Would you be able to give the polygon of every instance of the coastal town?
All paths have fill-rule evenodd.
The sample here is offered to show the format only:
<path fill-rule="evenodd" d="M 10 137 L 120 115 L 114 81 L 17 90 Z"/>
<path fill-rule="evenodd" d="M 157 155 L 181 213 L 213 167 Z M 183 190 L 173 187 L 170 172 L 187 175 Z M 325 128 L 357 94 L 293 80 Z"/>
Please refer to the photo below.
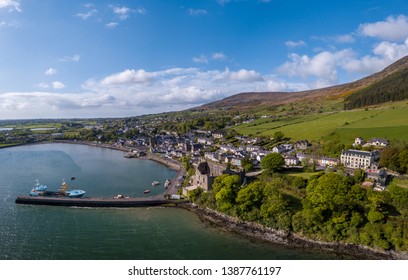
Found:
<path fill-rule="evenodd" d="M 262 172 L 260 163 L 265 156 L 272 153 L 280 154 L 284 161 L 283 167 L 287 173 L 305 173 L 329 170 L 333 171 L 340 170 L 352 176 L 356 170 L 363 170 L 365 176 L 362 186 L 379 191 L 384 190 L 393 176 L 401 176 L 398 172 L 380 166 L 379 162 L 382 150 L 390 144 L 386 138 L 377 138 L 365 139 L 361 137 L 356 137 L 354 143 L 337 147 L 337 151 L 325 153 L 318 149 L 306 139 L 294 141 L 285 137 L 281 132 L 274 133 L 274 137 L 251 137 L 239 135 L 229 132 L 234 129 L 207 130 L 202 128 L 198 129 L 191 129 L 182 134 L 179 130 L 159 129 L 169 121 L 161 117 L 157 117 L 147 121 L 142 118 L 126 122 L 119 120 L 95 120 L 92 124 L 75 121 L 64 121 L 60 126 L 41 128 L 41 123 L 37 125 L 35 129 L 23 129 L 16 127 L 4 127 L 0 129 L 0 142 L 4 146 L 33 143 L 60 141 L 100 146 L 116 149 L 126 152 L 126 157 L 131 158 L 146 157 L 160 162 L 174 169 L 184 169 L 178 175 L 178 180 L 175 184 L 176 188 L 172 188 L 171 194 L 177 194 L 187 196 L 189 192 L 199 187 L 210 191 L 215 178 L 223 174 L 240 174 L 242 178 L 255 176 Z M 254 119 L 247 119 L 243 122 L 250 122 Z"/>

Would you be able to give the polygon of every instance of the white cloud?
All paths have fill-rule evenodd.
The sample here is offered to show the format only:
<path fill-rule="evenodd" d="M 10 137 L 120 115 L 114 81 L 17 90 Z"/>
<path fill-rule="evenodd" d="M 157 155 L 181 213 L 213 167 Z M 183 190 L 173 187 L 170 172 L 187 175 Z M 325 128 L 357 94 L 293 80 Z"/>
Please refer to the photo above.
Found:
<path fill-rule="evenodd" d="M 207 64 L 208 62 L 208 58 L 204 55 L 202 55 L 198 57 L 194 57 L 193 60 L 192 58 L 193 62 L 198 63 L 203 63 Z"/>
<path fill-rule="evenodd" d="M 357 59 L 355 58 L 348 61 L 344 66 L 347 71 L 357 73 L 364 73 L 369 74 L 380 71 L 390 64 L 407 55 L 408 55 L 408 39 L 402 44 L 393 43 L 384 41 L 376 45 L 373 50 L 373 55 L 366 55 L 361 58 Z"/>
<path fill-rule="evenodd" d="M 86 20 L 91 17 L 95 15 L 95 13 L 96 15 L 98 11 L 95 9 L 93 9 L 85 13 L 78 13 L 74 16 L 76 16 L 84 20 Z"/>
<path fill-rule="evenodd" d="M 57 72 L 57 70 L 53 68 L 50 68 L 45 71 L 45 75 L 50 76 L 55 75 Z"/>
<path fill-rule="evenodd" d="M 289 55 L 290 61 L 286 62 L 278 68 L 279 72 L 292 77 L 300 77 L 305 79 L 311 76 L 317 78 L 316 84 L 318 87 L 332 85 L 338 83 L 338 74 L 337 67 L 345 63 L 355 55 L 353 51 L 349 49 L 334 52 L 324 51 L 319 53 L 312 57 L 305 55 L 300 55 L 293 53 Z"/>
<path fill-rule="evenodd" d="M 225 60 L 227 57 L 224 53 L 220 52 L 215 52 L 217 53 L 213 53 L 211 57 L 212 60 Z"/>
<path fill-rule="evenodd" d="M 54 81 L 52 84 L 52 87 L 55 89 L 60 89 L 65 88 L 65 86 L 62 82 L 58 81 Z"/>
<path fill-rule="evenodd" d="M 5 27 L 10 25 L 8 23 L 4 21 L 0 21 L 0 28 Z"/>
<path fill-rule="evenodd" d="M 133 10 L 131 10 L 138 14 L 146 14 L 147 12 L 147 10 L 146 9 L 142 7 L 139 7 L 137 8 Z"/>
<path fill-rule="evenodd" d="M 286 40 L 285 45 L 290 48 L 294 48 L 304 46 L 306 46 L 306 43 L 305 42 L 301 40 L 297 41 L 293 41 L 289 40 L 291 41 L 287 41 Z"/>
<path fill-rule="evenodd" d="M 355 39 L 353 35 L 351 34 L 345 34 L 343 35 L 339 35 L 332 37 L 335 42 L 340 43 L 354 43 L 355 41 Z"/>
<path fill-rule="evenodd" d="M 130 14 L 133 13 L 142 14 L 146 14 L 147 10 L 145 8 L 141 7 L 134 9 L 132 9 L 126 6 L 111 6 L 111 10 L 112 9 L 114 14 L 121 20 L 125 20 L 130 17 Z"/>
<path fill-rule="evenodd" d="M 195 57 L 191 60 L 196 63 L 203 63 L 208 64 L 209 60 L 220 61 L 226 60 L 227 58 L 227 57 L 224 53 L 220 52 L 216 52 L 208 56 L 206 55 L 200 55 L 199 57 Z"/>
<path fill-rule="evenodd" d="M 102 117 L 131 116 L 143 114 L 187 109 L 199 105 L 221 99 L 240 92 L 261 91 L 289 91 L 297 89 L 308 89 L 307 84 L 297 83 L 288 83 L 273 76 L 264 76 L 254 70 L 245 69 L 233 70 L 228 69 L 204 71 L 196 68 L 170 68 L 165 70 L 149 72 L 143 69 L 129 69 L 100 78 L 87 80 L 83 84 L 83 93 L 66 93 L 62 94 L 57 90 L 63 87 L 63 83 L 55 82 L 50 85 L 46 83 L 41 83 L 36 86 L 42 90 L 55 90 L 55 92 L 22 92 L 0 93 L 0 118 L 71 117 Z"/>
<path fill-rule="evenodd" d="M 46 82 L 42 82 L 38 84 L 37 87 L 42 89 L 46 89 L 49 88 L 49 84 L 45 83 Z"/>
<path fill-rule="evenodd" d="M 229 72 L 228 68 L 226 71 L 227 71 L 230 80 L 234 81 L 251 82 L 263 81 L 262 75 L 253 70 L 240 69 L 239 71 L 235 72 Z"/>
<path fill-rule="evenodd" d="M 349 34 L 345 34 L 330 36 L 311 36 L 311 39 L 323 41 L 323 42 L 333 44 L 331 43 L 341 44 L 350 43 L 354 43 L 356 40 L 354 32 Z"/>
<path fill-rule="evenodd" d="M 81 57 L 79 54 L 76 54 L 72 56 L 65 56 L 60 59 L 60 61 L 64 61 L 65 62 L 70 61 L 75 62 L 79 62 Z"/>
<path fill-rule="evenodd" d="M 118 23 L 116 22 L 111 22 L 105 25 L 108 29 L 115 29 L 118 25 Z"/>
<path fill-rule="evenodd" d="M 397 17 L 390 16 L 384 21 L 380 21 L 373 23 L 367 23 L 360 25 L 359 30 L 360 34 L 366 36 L 379 38 L 385 40 L 390 40 L 395 41 L 400 40 L 404 40 L 408 38 L 408 17 L 404 15 L 400 15 Z"/>
<path fill-rule="evenodd" d="M 190 9 L 192 8 L 188 9 L 188 11 L 189 15 L 194 16 L 199 16 L 208 15 L 208 11 L 203 9 Z"/>
<path fill-rule="evenodd" d="M 145 70 L 131 70 L 127 69 L 125 71 L 111 75 L 105 78 L 101 81 L 101 84 L 106 85 L 122 84 L 127 83 L 145 83 L 151 80 L 155 75 L 154 73 L 143 71 Z"/>
<path fill-rule="evenodd" d="M 233 1 L 234 0 L 217 0 L 218 3 L 223 6 Z"/>
<path fill-rule="evenodd" d="M 21 12 L 21 6 L 20 1 L 14 0 L 0 0 L 0 8 L 9 8 L 9 11 L 14 11 Z"/>
<path fill-rule="evenodd" d="M 373 50 L 374 54 L 381 56 L 389 60 L 390 61 L 394 61 L 408 54 L 408 40 L 407 38 L 403 44 L 399 44 L 388 42 L 382 42 L 376 46 Z"/>
<path fill-rule="evenodd" d="M 118 7 L 120 6 L 115 6 L 113 7 L 112 8 L 114 13 L 122 20 L 124 20 L 128 18 L 129 16 L 130 11 L 131 11 L 129 7 L 124 6 Z"/>

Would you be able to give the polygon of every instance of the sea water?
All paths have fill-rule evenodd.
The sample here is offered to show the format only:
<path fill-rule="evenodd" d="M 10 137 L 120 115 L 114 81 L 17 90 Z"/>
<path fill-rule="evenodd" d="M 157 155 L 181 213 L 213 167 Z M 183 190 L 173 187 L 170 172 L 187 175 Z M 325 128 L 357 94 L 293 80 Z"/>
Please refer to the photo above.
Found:
<path fill-rule="evenodd" d="M 143 190 L 148 189 L 152 191 L 147 195 L 158 195 L 164 192 L 163 184 L 166 179 L 175 177 L 175 171 L 153 161 L 124 158 L 125 153 L 113 150 L 82 145 L 64 144 L 40 144 L 0 149 L 0 260 L 100 260 L 104 259 L 113 260 L 140 259 L 155 260 L 186 259 L 190 260 L 255 259 L 335 259 L 341 256 L 313 251 L 307 251 L 249 239 L 232 233 L 221 231 L 207 223 L 202 223 L 196 215 L 185 210 L 174 208 L 137 208 L 121 209 L 60 207 L 14 204 L 17 195 L 27 195 L 37 180 L 48 186 L 48 190 L 57 190 L 64 178 L 72 188 L 85 189 L 87 197 L 112 197 L 118 194 L 135 197 L 145 197 Z M 160 181 L 160 185 L 152 186 L 152 181 Z"/>

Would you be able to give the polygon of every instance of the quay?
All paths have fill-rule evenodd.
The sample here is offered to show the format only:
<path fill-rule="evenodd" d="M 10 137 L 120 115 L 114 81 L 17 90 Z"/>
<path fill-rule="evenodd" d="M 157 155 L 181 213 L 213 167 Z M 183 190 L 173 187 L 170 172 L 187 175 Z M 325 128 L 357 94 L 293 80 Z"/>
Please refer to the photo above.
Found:
<path fill-rule="evenodd" d="M 53 197 L 30 196 L 18 196 L 15 201 L 15 203 L 20 204 L 44 205 L 55 206 L 80 207 L 90 207 L 121 208 L 142 207 L 163 206 L 167 205 L 176 206 L 180 204 L 188 203 L 188 200 L 175 200 L 147 198 L 79 198 Z"/>

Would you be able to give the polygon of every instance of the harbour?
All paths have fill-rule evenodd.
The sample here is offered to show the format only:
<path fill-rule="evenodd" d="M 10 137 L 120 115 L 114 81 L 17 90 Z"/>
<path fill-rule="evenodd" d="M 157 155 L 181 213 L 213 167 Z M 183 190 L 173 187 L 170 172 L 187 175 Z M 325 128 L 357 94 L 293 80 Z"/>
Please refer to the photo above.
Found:
<path fill-rule="evenodd" d="M 155 260 L 162 259 L 198 259 L 202 260 L 225 259 L 338 259 L 342 256 L 311 250 L 302 250 L 250 239 L 218 228 L 202 222 L 196 214 L 177 207 L 164 207 L 157 202 L 163 203 L 164 184 L 168 178 L 179 178 L 178 172 L 150 160 L 131 160 L 124 158 L 124 152 L 91 146 L 62 144 L 58 143 L 14 147 L 0 150 L 0 201 L 0 234 L 2 238 L 2 245 L 0 249 L 0 260 L 97 260 L 108 259 L 112 260 L 139 259 Z M 96 207 L 82 206 L 52 207 L 48 205 L 16 203 L 16 197 L 27 196 L 35 179 L 48 186 L 59 186 L 62 178 L 76 177 L 71 186 L 83 188 L 88 193 L 81 199 L 100 198 L 102 202 L 127 203 L 142 199 L 145 207 Z M 145 189 L 151 189 L 150 194 L 142 194 Z M 152 186 L 153 181 L 161 182 L 159 186 Z M 121 193 L 125 198 L 112 198 Z"/>

